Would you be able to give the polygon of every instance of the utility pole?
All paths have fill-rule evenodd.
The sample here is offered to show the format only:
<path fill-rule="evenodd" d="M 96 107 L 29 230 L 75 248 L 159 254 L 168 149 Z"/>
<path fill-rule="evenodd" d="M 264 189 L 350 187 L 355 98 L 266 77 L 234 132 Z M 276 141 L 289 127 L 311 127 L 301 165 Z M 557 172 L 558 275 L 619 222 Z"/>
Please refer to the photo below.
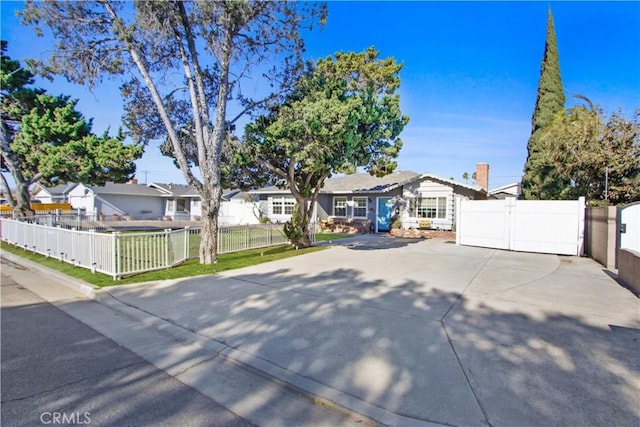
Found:
<path fill-rule="evenodd" d="M 144 184 L 146 185 L 147 183 L 147 176 L 150 171 L 146 170 L 142 170 L 144 171 L 139 171 L 145 174 Z"/>

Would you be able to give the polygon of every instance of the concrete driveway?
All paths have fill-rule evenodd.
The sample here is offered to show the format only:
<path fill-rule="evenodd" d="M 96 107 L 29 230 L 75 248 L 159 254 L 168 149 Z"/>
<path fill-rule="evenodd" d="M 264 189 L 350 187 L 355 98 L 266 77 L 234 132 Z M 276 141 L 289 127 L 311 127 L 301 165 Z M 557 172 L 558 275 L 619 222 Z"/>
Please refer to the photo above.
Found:
<path fill-rule="evenodd" d="M 331 249 L 249 268 L 185 280 L 118 287 L 104 291 L 118 301 L 205 340 L 228 356 L 297 387 L 382 422 L 395 425 L 493 425 L 497 426 L 600 425 L 639 425 L 640 419 L 640 306 L 638 298 L 611 278 L 600 265 L 587 258 L 508 252 L 481 248 L 463 247 L 442 240 L 408 241 L 370 235 L 339 241 Z"/>

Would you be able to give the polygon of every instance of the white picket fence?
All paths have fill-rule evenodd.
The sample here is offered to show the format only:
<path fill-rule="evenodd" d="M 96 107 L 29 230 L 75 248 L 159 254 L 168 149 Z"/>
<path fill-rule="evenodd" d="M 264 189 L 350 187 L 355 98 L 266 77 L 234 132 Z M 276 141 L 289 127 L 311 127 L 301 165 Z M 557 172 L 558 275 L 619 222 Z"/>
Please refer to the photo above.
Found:
<path fill-rule="evenodd" d="M 89 231 L 79 231 L 41 225 L 18 221 L 2 219 L 1 224 L 2 240 L 13 245 L 84 268 L 109 275 L 116 279 L 128 275 L 171 267 L 189 258 L 189 238 L 188 229 L 172 230 L 148 233 L 101 233 Z"/>
<path fill-rule="evenodd" d="M 198 257 L 197 242 L 190 244 L 191 235 L 200 233 L 200 229 L 191 229 L 187 228 L 175 230 L 168 229 L 160 232 L 126 233 L 115 232 L 109 233 L 73 230 L 7 219 L 0 219 L 0 237 L 4 242 L 81 267 L 109 275 L 116 279 L 129 275 L 172 267 L 188 259 Z M 282 225 L 256 225 L 250 226 L 220 227 L 218 235 L 218 253 L 220 254 L 284 244 L 288 242 L 282 234 Z"/>

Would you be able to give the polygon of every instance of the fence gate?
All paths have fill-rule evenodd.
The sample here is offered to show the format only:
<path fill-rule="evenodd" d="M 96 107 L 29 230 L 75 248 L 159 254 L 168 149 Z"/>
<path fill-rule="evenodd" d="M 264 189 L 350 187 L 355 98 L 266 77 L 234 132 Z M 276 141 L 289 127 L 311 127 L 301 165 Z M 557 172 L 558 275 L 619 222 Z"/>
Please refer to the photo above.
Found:
<path fill-rule="evenodd" d="M 618 248 L 625 248 L 640 252 L 640 202 L 635 202 L 619 209 L 618 216 L 619 222 L 618 226 L 619 240 Z"/>
<path fill-rule="evenodd" d="M 458 198 L 456 209 L 456 242 L 461 245 L 478 246 L 518 251 L 573 255 L 583 255 L 584 241 L 585 199 L 581 198 L 576 201 L 526 201 L 509 198 L 502 200 L 475 201 Z"/>

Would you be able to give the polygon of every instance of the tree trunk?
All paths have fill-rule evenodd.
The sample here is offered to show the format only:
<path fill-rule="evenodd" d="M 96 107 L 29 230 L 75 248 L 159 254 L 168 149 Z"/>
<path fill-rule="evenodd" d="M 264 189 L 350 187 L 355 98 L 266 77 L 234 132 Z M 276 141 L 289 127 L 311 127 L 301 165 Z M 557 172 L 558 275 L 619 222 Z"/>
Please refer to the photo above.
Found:
<path fill-rule="evenodd" d="M 300 225 L 303 232 L 302 237 L 300 244 L 301 247 L 310 247 L 312 244 L 310 235 L 309 230 L 309 225 L 311 220 L 311 216 L 313 212 L 312 205 L 308 205 L 308 201 L 304 198 L 301 204 L 300 203 L 299 209 L 300 215 L 302 220 Z"/>
<path fill-rule="evenodd" d="M 31 209 L 30 202 L 29 184 L 24 182 L 16 182 L 16 205 L 13 211 L 13 217 L 16 218 L 33 217 L 36 213 Z"/>
<path fill-rule="evenodd" d="M 199 250 L 200 264 L 213 264 L 217 263 L 218 250 L 217 246 L 218 234 L 218 223 L 221 192 L 218 186 L 208 189 L 206 194 L 201 194 L 202 221 L 201 240 Z"/>
<path fill-rule="evenodd" d="M 2 190 L 5 195 L 5 197 L 9 206 L 10 206 L 12 210 L 16 208 L 16 203 L 6 178 L 4 174 L 0 173 L 0 183 L 2 186 Z"/>
<path fill-rule="evenodd" d="M 312 246 L 311 236 L 309 230 L 309 225 L 311 222 L 313 212 L 313 208 L 315 204 L 315 197 L 313 197 L 309 200 L 302 197 L 298 194 L 298 196 L 294 197 L 296 201 L 297 214 L 299 219 L 295 221 L 293 215 L 290 222 L 299 232 L 299 238 L 292 242 L 292 244 L 299 248 L 304 248 Z"/>

